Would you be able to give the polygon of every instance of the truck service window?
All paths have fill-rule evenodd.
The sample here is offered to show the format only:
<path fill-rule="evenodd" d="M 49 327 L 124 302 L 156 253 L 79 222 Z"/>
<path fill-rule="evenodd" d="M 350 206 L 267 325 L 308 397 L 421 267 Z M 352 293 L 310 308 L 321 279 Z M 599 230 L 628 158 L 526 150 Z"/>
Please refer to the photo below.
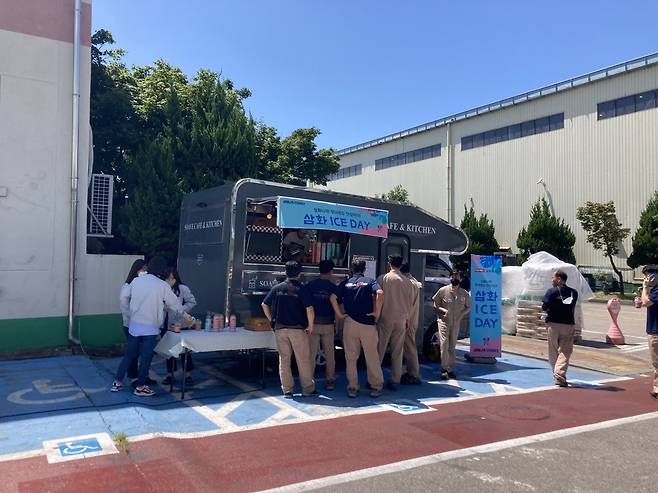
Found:
<path fill-rule="evenodd" d="M 247 203 L 247 210 L 245 230 L 245 262 L 253 263 L 276 264 L 284 263 L 289 260 L 296 260 L 305 265 L 316 265 L 323 260 L 332 260 L 337 267 L 347 267 L 348 262 L 350 234 L 346 233 L 328 230 L 304 229 L 282 229 L 277 227 L 276 206 L 276 201 L 251 199 Z"/>

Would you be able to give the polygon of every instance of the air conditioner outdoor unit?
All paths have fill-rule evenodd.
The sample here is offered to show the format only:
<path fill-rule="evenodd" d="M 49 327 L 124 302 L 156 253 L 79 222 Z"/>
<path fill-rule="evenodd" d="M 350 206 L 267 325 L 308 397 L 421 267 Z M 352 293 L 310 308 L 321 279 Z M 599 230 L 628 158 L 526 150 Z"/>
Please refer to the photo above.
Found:
<path fill-rule="evenodd" d="M 90 188 L 90 200 L 88 206 L 89 215 L 88 228 L 88 236 L 97 237 L 112 237 L 111 231 L 112 223 L 113 185 L 113 175 L 99 174 L 92 174 Z"/>

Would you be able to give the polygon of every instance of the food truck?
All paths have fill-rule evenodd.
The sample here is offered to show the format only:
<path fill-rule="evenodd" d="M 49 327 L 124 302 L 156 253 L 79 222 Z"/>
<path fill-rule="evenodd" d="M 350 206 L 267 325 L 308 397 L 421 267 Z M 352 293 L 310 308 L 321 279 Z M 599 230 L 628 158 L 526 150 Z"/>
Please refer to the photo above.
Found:
<path fill-rule="evenodd" d="M 300 187 L 251 179 L 244 179 L 187 195 L 183 200 L 181 210 L 178 267 L 181 276 L 193 289 L 198 303 L 192 314 L 202 319 L 209 312 L 222 314 L 227 322 L 234 315 L 236 324 L 254 330 L 269 330 L 261 306 L 264 296 L 271 287 L 285 278 L 284 262 L 294 259 L 302 264 L 301 281 L 307 282 L 319 276 L 318 265 L 321 260 L 332 259 L 337 282 L 346 277 L 352 260 L 360 259 L 366 262 L 368 276 L 375 277 L 387 272 L 387 255 L 399 254 L 410 262 L 411 273 L 419 280 L 424 280 L 427 256 L 461 254 L 467 249 L 468 240 L 462 231 L 439 218 L 415 206 L 381 199 L 357 196 L 320 189 Z M 422 344 L 423 330 L 419 328 L 418 342 Z M 423 320 L 423 302 L 419 319 Z"/>

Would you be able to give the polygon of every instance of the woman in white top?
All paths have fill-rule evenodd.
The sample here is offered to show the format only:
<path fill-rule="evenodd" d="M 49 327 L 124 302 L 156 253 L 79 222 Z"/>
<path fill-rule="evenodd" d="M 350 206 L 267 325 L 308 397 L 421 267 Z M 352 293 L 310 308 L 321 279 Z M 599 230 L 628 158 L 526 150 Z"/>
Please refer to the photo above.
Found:
<path fill-rule="evenodd" d="M 146 273 L 146 262 L 142 259 L 138 259 L 133 262 L 125 282 L 120 291 L 119 299 L 123 322 L 123 331 L 127 342 L 129 338 L 129 304 L 124 305 L 121 301 L 126 293 L 128 293 L 131 282 L 138 276 Z M 129 362 L 127 373 L 128 379 L 137 379 L 138 375 L 138 357 L 136 356 L 133 360 Z M 155 383 L 154 381 L 146 382 L 150 384 Z"/>
<path fill-rule="evenodd" d="M 149 388 L 146 382 L 156 342 L 165 317 L 164 310 L 168 309 L 187 317 L 182 306 L 168 284 L 163 280 L 167 266 L 163 258 L 155 256 L 149 261 L 147 269 L 148 273 L 133 280 L 121 297 L 121 306 L 128 306 L 129 322 L 129 335 L 127 351 L 118 368 L 111 390 L 115 392 L 121 390 L 123 386 L 122 382 L 130 362 L 139 354 L 139 360 L 138 376 L 134 393 L 138 396 L 151 396 L 156 393 Z"/>
<path fill-rule="evenodd" d="M 197 303 L 195 298 L 189 287 L 182 283 L 181 279 L 176 269 L 171 267 L 166 271 L 164 279 L 169 285 L 183 307 L 184 311 L 188 313 L 195 307 Z M 173 310 L 167 310 L 167 314 L 165 320 L 165 324 L 162 329 L 161 334 L 163 335 L 172 324 L 177 323 L 182 323 L 182 317 Z M 169 386 L 172 382 L 172 374 L 176 369 L 176 359 L 173 357 L 167 359 L 166 363 L 168 375 L 162 383 Z M 185 365 L 186 372 L 191 372 L 194 366 L 191 353 L 187 352 L 185 361 L 181 353 L 181 365 Z M 191 376 L 187 376 L 185 384 L 191 386 L 192 382 Z"/>

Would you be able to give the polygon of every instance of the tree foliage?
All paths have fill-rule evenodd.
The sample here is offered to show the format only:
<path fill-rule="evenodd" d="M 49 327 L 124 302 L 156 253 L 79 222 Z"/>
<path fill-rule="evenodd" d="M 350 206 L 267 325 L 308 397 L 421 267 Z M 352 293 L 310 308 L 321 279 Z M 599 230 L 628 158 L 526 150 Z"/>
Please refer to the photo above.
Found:
<path fill-rule="evenodd" d="M 387 200 L 398 201 L 406 204 L 410 204 L 409 197 L 409 193 L 402 185 L 398 184 L 392 189 L 388 192 L 382 194 L 381 198 Z"/>
<path fill-rule="evenodd" d="M 521 260 L 525 261 L 530 255 L 544 250 L 565 262 L 575 264 L 576 260 L 573 251 L 573 247 L 575 243 L 575 236 L 568 225 L 563 220 L 552 215 L 545 199 L 541 197 L 533 206 L 530 213 L 530 219 L 528 225 L 519 232 L 517 239 L 517 246 L 520 251 Z"/>
<path fill-rule="evenodd" d="M 589 201 L 583 206 L 578 208 L 576 217 L 580 221 L 583 228 L 587 234 L 587 241 L 592 244 L 595 250 L 600 250 L 609 260 L 614 271 L 617 275 L 619 279 L 621 295 L 624 293 L 623 280 L 623 275 L 614 262 L 613 256 L 618 255 L 621 242 L 629 235 L 630 229 L 624 228 L 617 218 L 614 203 L 611 201 L 604 203 L 600 203 Z"/>
<path fill-rule="evenodd" d="M 481 214 L 478 219 L 472 206 L 468 209 L 464 207 L 464 216 L 461 221 L 460 227 L 468 237 L 469 244 L 467 252 L 462 255 L 449 257 L 456 270 L 464 272 L 470 270 L 470 255 L 492 255 L 499 249 L 499 245 L 495 237 L 495 228 L 492 220 L 488 218 L 487 214 Z"/>
<path fill-rule="evenodd" d="M 187 193 L 246 177 L 255 177 L 287 183 L 303 185 L 308 180 L 324 185 L 328 175 L 339 169 L 338 159 L 333 149 L 318 149 L 315 140 L 321 132 L 316 128 L 301 128 L 282 140 L 275 128 L 254 121 L 244 108 L 244 100 L 252 94 L 247 88 L 236 88 L 231 80 L 213 71 L 201 69 L 191 79 L 180 69 L 160 59 L 150 65 L 127 68 L 122 61 L 123 50 L 111 48 L 115 41 L 109 31 L 99 29 L 92 38 L 91 123 L 94 134 L 94 171 L 115 175 L 114 240 L 104 240 L 104 246 L 97 246 L 97 253 L 159 253 L 175 259 L 180 197 Z"/>
<path fill-rule="evenodd" d="M 627 261 L 628 266 L 632 268 L 636 268 L 642 265 L 653 264 L 658 264 L 658 191 L 656 191 L 641 214 L 638 228 L 632 238 L 632 252 Z"/>

